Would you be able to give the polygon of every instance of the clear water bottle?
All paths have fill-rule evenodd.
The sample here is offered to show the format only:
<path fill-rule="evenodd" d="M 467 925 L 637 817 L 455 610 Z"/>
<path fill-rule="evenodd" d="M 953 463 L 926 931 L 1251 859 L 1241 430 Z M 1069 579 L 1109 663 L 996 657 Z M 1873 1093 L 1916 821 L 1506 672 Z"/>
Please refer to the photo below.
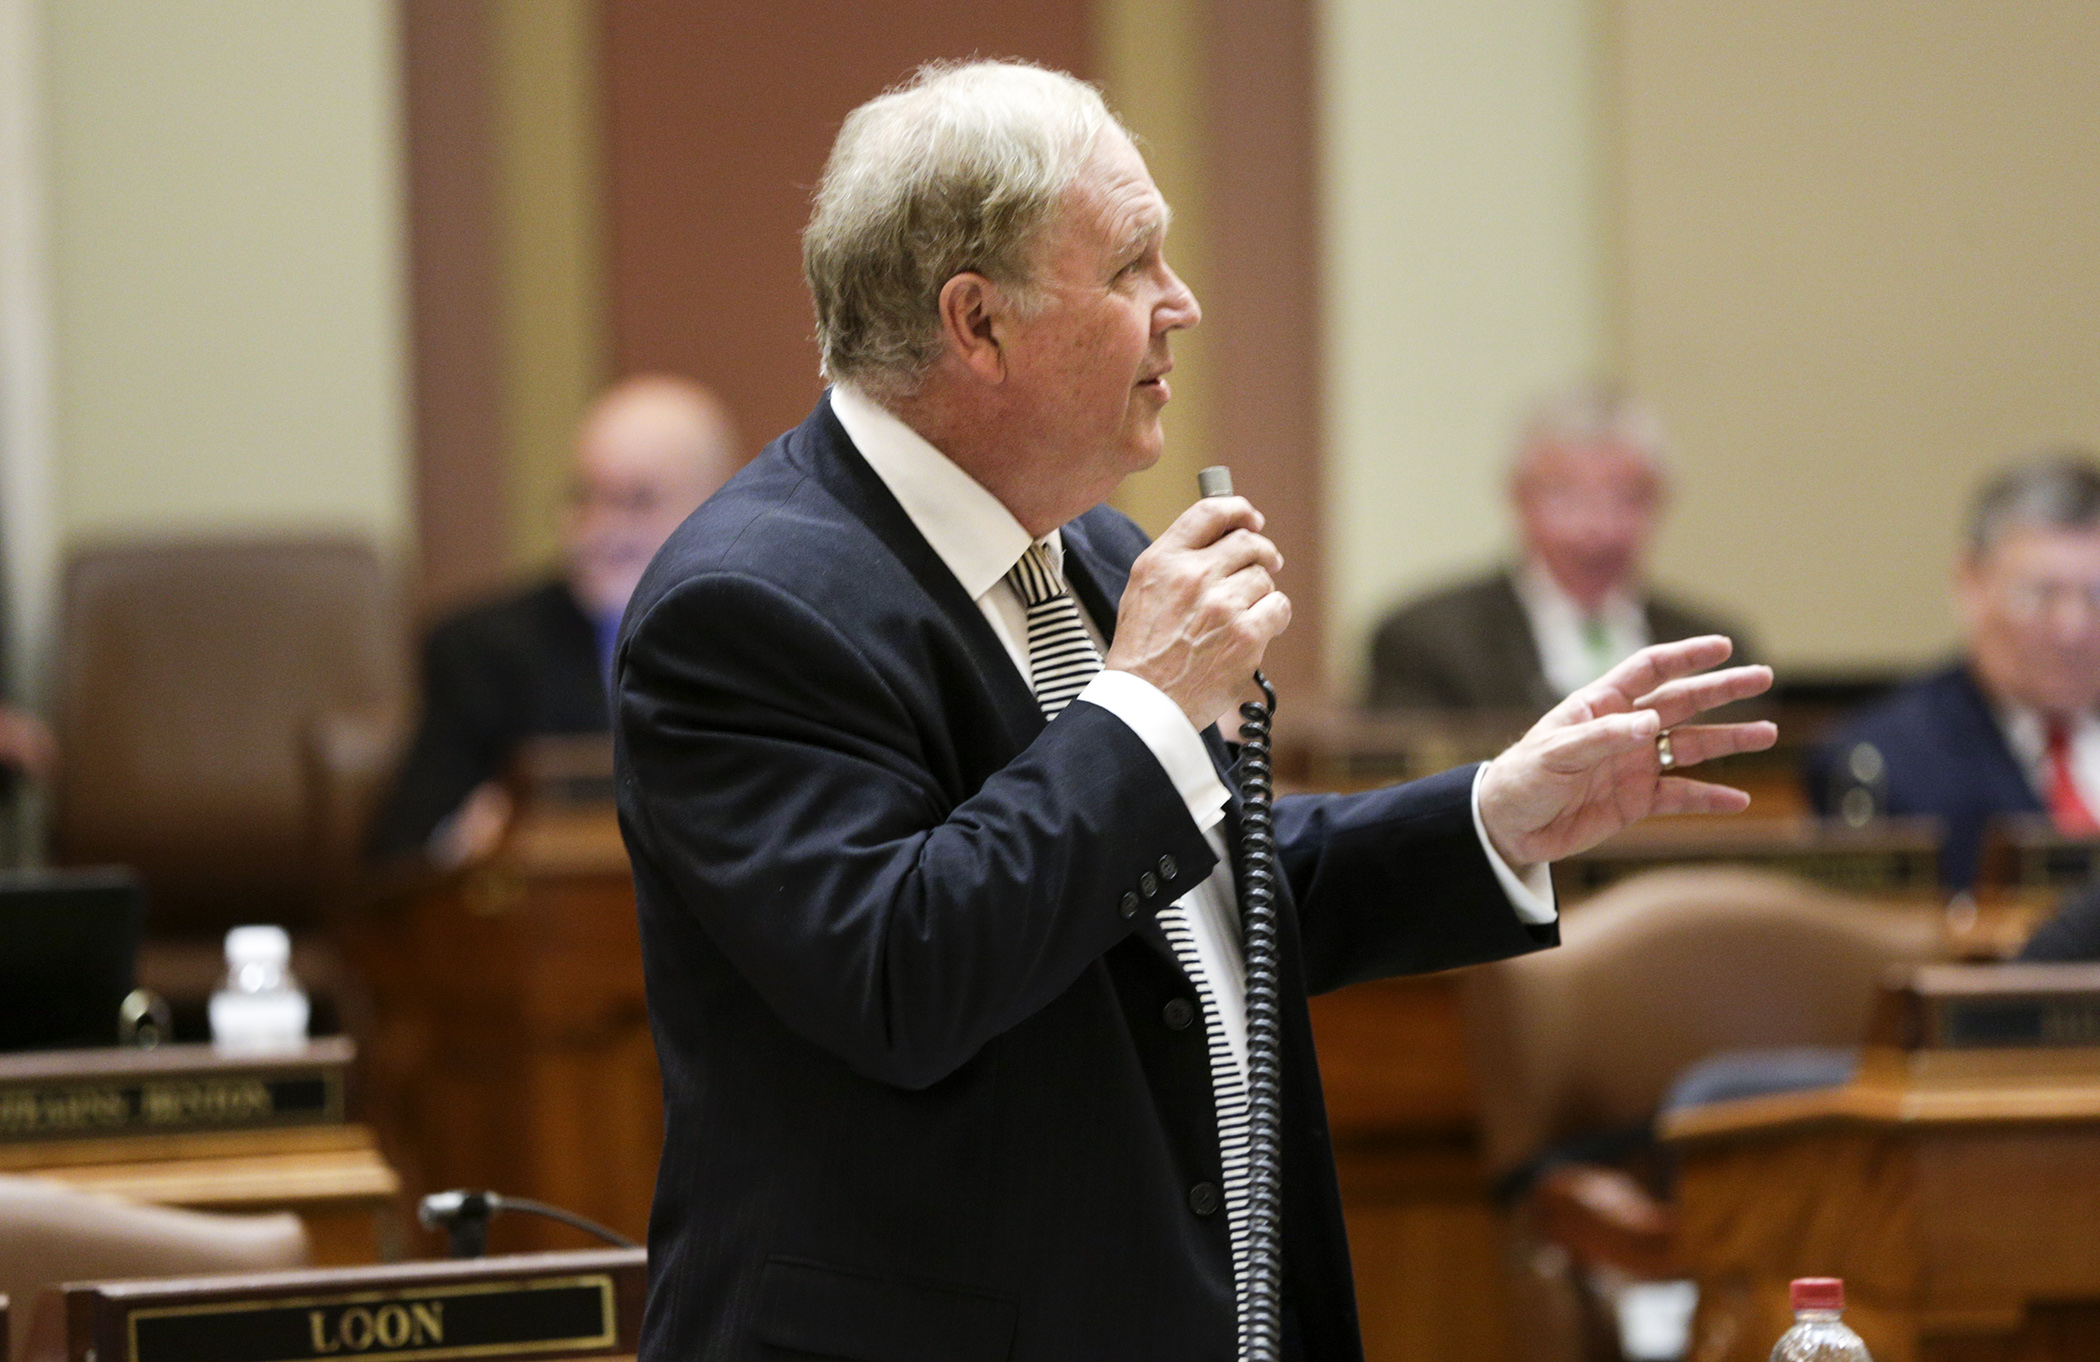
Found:
<path fill-rule="evenodd" d="M 1843 1280 L 1835 1278 L 1800 1278 L 1790 1283 L 1790 1302 L 1797 1321 L 1779 1340 L 1771 1353 L 1771 1362 L 1871 1362 L 1871 1357 L 1859 1336 L 1840 1320 L 1844 1304 Z"/>
<path fill-rule="evenodd" d="M 209 1017 L 214 1047 L 224 1051 L 245 1052 L 296 1049 L 306 1041 L 310 1003 L 289 969 L 290 939 L 283 928 L 272 924 L 234 927 L 225 937 L 226 977 L 209 1001 Z"/>

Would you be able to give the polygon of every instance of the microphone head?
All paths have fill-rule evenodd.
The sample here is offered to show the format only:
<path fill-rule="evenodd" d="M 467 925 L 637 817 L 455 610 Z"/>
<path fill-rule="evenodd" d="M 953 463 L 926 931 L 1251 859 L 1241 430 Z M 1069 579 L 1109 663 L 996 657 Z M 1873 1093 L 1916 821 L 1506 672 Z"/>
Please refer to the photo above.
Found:
<path fill-rule="evenodd" d="M 485 1219 L 500 1207 L 492 1193 L 464 1189 L 455 1189 L 428 1194 L 422 1199 L 417 1208 L 417 1220 L 426 1230 L 449 1226 L 463 1218 Z"/>
<path fill-rule="evenodd" d="M 1233 481 L 1229 466 L 1215 465 L 1201 469 L 1197 476 L 1199 495 L 1204 498 L 1233 495 Z"/>

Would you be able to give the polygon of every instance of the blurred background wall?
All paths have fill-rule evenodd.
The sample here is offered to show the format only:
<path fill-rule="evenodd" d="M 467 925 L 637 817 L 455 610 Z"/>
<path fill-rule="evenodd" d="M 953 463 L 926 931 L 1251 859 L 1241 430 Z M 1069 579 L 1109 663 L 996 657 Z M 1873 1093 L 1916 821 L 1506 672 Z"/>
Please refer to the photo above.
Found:
<path fill-rule="evenodd" d="M 321 528 L 365 533 L 394 556 L 411 549 L 397 31 L 391 9 L 356 0 L 279 5 L 238 0 L 186 0 L 176 4 L 51 4 L 34 6 L 39 33 L 51 474 L 45 515 L 57 545 L 124 535 Z"/>
<path fill-rule="evenodd" d="M 2100 132 L 2089 97 L 2100 75 L 2100 8 L 2076 1 L 1723 5 L 1714 0 L 1064 0 L 1023 10 L 924 0 L 861 8 L 815 0 L 0 0 L 0 150 L 0 208 L 41 212 L 42 245 L 0 244 L 8 348 L 7 543 L 18 650 L 39 637 L 39 564 L 84 535 L 336 524 L 372 534 L 428 609 L 546 559 L 573 416 L 604 379 L 639 367 L 681 367 L 726 392 L 751 452 L 799 415 L 818 388 L 793 236 L 836 120 L 923 57 L 1012 53 L 1079 70 L 1130 116 L 1178 213 L 1172 252 L 1205 299 L 1206 327 L 1180 347 L 1167 463 L 1127 485 L 1120 501 L 1155 529 L 1189 498 L 1189 469 L 1223 458 L 1270 512 L 1302 611 L 1278 662 L 1290 685 L 1354 693 L 1366 628 L 1392 602 L 1506 552 L 1501 471 L 1520 406 L 1540 388 L 1586 374 L 1621 375 L 1654 396 L 1674 437 L 1679 497 L 1659 550 L 1659 576 L 1754 623 L 1780 663 L 1824 669 L 1925 661 L 1951 640 L 1944 586 L 1960 502 L 1983 469 L 2044 442 L 2100 442 Z"/>

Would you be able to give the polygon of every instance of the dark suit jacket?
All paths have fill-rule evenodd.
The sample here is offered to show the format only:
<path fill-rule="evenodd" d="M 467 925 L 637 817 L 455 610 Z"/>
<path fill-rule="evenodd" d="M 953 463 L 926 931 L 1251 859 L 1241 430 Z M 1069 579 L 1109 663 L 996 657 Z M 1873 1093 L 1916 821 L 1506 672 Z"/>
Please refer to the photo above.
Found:
<path fill-rule="evenodd" d="M 2060 905 L 2056 915 L 2036 929 L 2019 954 L 2018 960 L 2038 962 L 2086 962 L 2100 960 L 2100 880 L 2093 880 L 2068 896 Z"/>
<path fill-rule="evenodd" d="M 422 709 L 417 734 L 367 837 L 369 854 L 383 857 L 420 850 L 440 821 L 453 812 L 476 786 L 503 773 L 527 737 L 602 732 L 609 728 L 606 688 L 594 629 L 564 582 L 558 580 L 462 611 L 434 627 L 423 650 Z"/>
<path fill-rule="evenodd" d="M 1883 811 L 1892 815 L 1929 815 L 1941 819 L 1945 827 L 1940 862 L 1942 882 L 1950 888 L 1968 888 L 1975 882 L 1984 827 L 1992 816 L 2044 812 L 2043 806 L 2006 741 L 1989 704 L 1966 665 L 1960 662 L 1905 686 L 1846 723 L 1833 739 L 1808 753 L 1803 772 L 1809 798 L 1820 813 L 1831 815 L 1846 756 L 1860 742 L 1872 743 L 1884 762 Z"/>
<path fill-rule="evenodd" d="M 620 815 L 635 869 L 649 1001 L 664 1083 L 666 1138 L 650 1232 L 652 1286 L 640 1354 L 651 1361 L 816 1357 L 892 1362 L 1226 1361 L 1235 1348 L 1227 1217 L 1191 1191 L 1222 1174 L 1204 1033 L 1168 1003 L 1194 997 L 1153 914 L 1212 872 L 1215 858 L 1146 745 L 1114 715 L 1080 702 L 1048 725 L 991 627 L 849 441 L 825 401 L 685 523 L 651 566 L 629 610 L 615 662 Z M 1285 1256 L 1293 1357 L 1360 1358 L 1349 1266 L 1305 994 L 1389 972 L 1434 969 L 1511 955 L 1554 940 L 1554 928 L 1525 928 L 1502 895 L 1471 827 L 1468 769 L 1390 792 L 1282 802 Z M 1073 589 L 1107 632 L 1142 533 L 1105 508 L 1064 527 Z"/>
<path fill-rule="evenodd" d="M 1380 624 L 1373 641 L 1367 703 L 1377 708 L 1520 709 L 1543 713 L 1562 698 L 1545 676 L 1539 650 L 1509 571 L 1503 570 L 1426 595 L 1396 610 Z M 1666 597 L 1650 597 L 1645 609 L 1648 633 L 1653 642 L 1668 642 L 1710 633 L 1728 634 L 1737 644 L 1732 663 L 1755 661 L 1745 636 L 1730 625 Z"/>

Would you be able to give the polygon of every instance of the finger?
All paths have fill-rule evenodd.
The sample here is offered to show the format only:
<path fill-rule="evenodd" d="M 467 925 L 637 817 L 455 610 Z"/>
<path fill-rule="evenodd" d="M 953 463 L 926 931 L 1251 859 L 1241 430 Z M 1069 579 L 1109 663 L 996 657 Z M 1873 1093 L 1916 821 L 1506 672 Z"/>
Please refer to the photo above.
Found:
<path fill-rule="evenodd" d="M 1231 496 L 1201 498 L 1189 506 L 1161 535 L 1156 543 L 1170 548 L 1197 549 L 1208 547 L 1236 528 L 1259 532 L 1266 520 L 1244 497 Z"/>
<path fill-rule="evenodd" d="M 1239 615 L 1237 622 L 1249 638 L 1256 641 L 1263 649 L 1289 626 L 1292 613 L 1291 602 L 1283 592 L 1272 590 Z"/>
<path fill-rule="evenodd" d="M 1673 727 L 1708 709 L 1764 693 L 1772 685 L 1773 673 L 1769 667 L 1759 665 L 1730 668 L 1667 682 L 1637 700 L 1634 707 L 1657 710 L 1665 726 Z"/>
<path fill-rule="evenodd" d="M 1652 744 L 1662 728 L 1653 710 L 1635 710 L 1605 716 L 1570 725 L 1545 740 L 1539 760 L 1551 770 L 1566 773 L 1576 772 L 1613 760 L 1644 744 Z"/>
<path fill-rule="evenodd" d="M 1646 695 L 1668 681 L 1713 667 L 1725 661 L 1732 652 L 1734 646 L 1724 635 L 1707 635 L 1643 648 L 1607 672 L 1602 678 L 1581 690 L 1578 694 L 1600 691 L 1609 692 L 1630 703 L 1637 697 Z"/>
<path fill-rule="evenodd" d="M 1218 584 L 1213 600 L 1223 604 L 1234 614 L 1245 610 L 1276 590 L 1274 581 L 1267 570 L 1258 564 L 1253 564 L 1233 573 Z"/>
<path fill-rule="evenodd" d="M 1673 767 L 1685 767 L 1716 758 L 1747 752 L 1767 750 L 1777 742 L 1777 725 L 1768 721 L 1723 725 L 1689 725 L 1670 729 Z"/>
<path fill-rule="evenodd" d="M 1694 814 L 1739 814 L 1750 806 L 1751 798 L 1746 792 L 1732 787 L 1678 777 L 1663 777 L 1658 782 L 1651 813 L 1665 815 Z"/>
<path fill-rule="evenodd" d="M 1251 565 L 1259 565 L 1274 573 L 1283 567 L 1283 558 L 1273 542 L 1251 530 L 1237 528 L 1209 546 L 1192 552 L 1203 560 L 1215 575 L 1222 578 Z"/>

